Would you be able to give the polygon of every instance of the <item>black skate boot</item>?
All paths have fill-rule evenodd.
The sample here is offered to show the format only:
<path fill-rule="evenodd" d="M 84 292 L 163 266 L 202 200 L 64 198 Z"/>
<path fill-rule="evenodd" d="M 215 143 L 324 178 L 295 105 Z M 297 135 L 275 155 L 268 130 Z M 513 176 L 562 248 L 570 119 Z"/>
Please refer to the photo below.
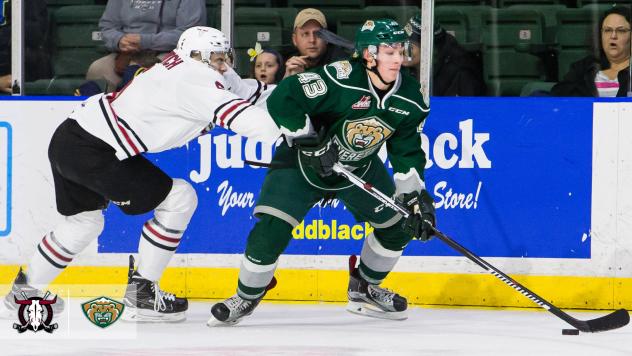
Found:
<path fill-rule="evenodd" d="M 130 262 L 128 276 L 128 285 L 123 302 L 126 308 L 122 316 L 122 320 L 137 322 L 178 322 L 186 320 L 185 312 L 188 308 L 188 300 L 163 291 L 159 287 L 158 283 L 144 278 L 136 271 L 134 271 L 134 258 L 130 254 Z"/>
<path fill-rule="evenodd" d="M 251 314 L 258 305 L 268 291 L 275 287 L 277 282 L 274 276 L 262 296 L 254 300 L 248 300 L 241 298 L 238 293 L 222 302 L 214 304 L 211 310 L 211 316 L 206 325 L 210 327 L 219 326 L 231 326 L 240 322 L 242 318 Z"/>
<path fill-rule="evenodd" d="M 0 316 L 3 318 L 9 318 L 13 319 L 17 317 L 17 312 L 20 306 L 15 302 L 15 298 L 22 300 L 34 297 L 44 298 L 46 295 L 46 300 L 57 300 L 51 305 L 53 312 L 53 318 L 60 316 L 64 310 L 65 304 L 63 299 L 53 294 L 49 294 L 39 289 L 33 287 L 28 284 L 26 273 L 25 275 L 21 267 L 15 279 L 11 290 L 5 297 L 3 303 L 3 310 L 0 310 Z"/>
<path fill-rule="evenodd" d="M 382 288 L 378 285 L 369 283 L 361 277 L 356 266 L 357 259 L 355 255 L 351 255 L 349 260 L 350 278 L 348 288 L 348 301 L 347 310 L 351 313 L 384 319 L 403 320 L 407 318 L 407 300 L 403 297 L 392 291 Z"/>

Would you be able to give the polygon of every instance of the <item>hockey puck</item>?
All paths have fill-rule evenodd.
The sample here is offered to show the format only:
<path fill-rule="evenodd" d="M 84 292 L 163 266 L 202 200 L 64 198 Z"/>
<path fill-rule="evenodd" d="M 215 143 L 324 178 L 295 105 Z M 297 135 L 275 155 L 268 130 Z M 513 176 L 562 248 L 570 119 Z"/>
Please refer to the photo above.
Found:
<path fill-rule="evenodd" d="M 575 329 L 563 329 L 562 331 L 562 335 L 579 335 L 579 330 Z"/>

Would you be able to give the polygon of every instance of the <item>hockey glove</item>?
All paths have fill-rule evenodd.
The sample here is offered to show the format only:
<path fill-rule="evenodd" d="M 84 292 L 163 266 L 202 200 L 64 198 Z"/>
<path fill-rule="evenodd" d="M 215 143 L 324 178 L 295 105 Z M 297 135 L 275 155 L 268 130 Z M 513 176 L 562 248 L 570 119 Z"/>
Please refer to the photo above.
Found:
<path fill-rule="evenodd" d="M 405 232 L 415 238 L 425 242 L 431 239 L 434 234 L 433 228 L 435 225 L 436 220 L 435 211 L 432 198 L 426 190 L 422 190 L 421 193 L 411 192 L 412 193 L 401 194 L 396 198 L 403 206 L 409 210 L 410 214 L 403 223 L 402 227 Z"/>
<path fill-rule="evenodd" d="M 338 147 L 331 139 L 327 137 L 324 129 L 321 129 L 319 134 L 296 138 L 293 141 L 293 145 L 297 148 L 304 159 L 303 162 L 305 162 L 322 177 L 330 176 L 333 172 L 333 167 L 334 163 L 338 162 Z"/>

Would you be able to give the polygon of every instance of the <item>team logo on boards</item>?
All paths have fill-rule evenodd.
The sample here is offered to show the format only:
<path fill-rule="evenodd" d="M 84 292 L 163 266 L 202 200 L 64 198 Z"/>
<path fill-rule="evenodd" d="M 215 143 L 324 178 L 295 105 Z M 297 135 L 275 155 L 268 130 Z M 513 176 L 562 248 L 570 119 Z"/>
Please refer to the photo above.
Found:
<path fill-rule="evenodd" d="M 48 299 L 50 292 L 46 292 L 43 298 L 37 297 L 32 297 L 28 298 L 26 294 L 22 290 L 21 294 L 24 299 L 20 300 L 14 295 L 15 303 L 19 305 L 18 314 L 19 324 L 14 322 L 13 326 L 20 334 L 28 330 L 35 332 L 42 330 L 51 333 L 59 327 L 57 323 L 51 324 L 53 317 L 53 309 L 51 305 L 56 303 L 57 299 L 57 295 L 52 299 Z"/>
<path fill-rule="evenodd" d="M 371 97 L 365 95 L 360 98 L 360 100 L 352 105 L 352 109 L 367 109 L 370 107 L 371 103 Z"/>
<path fill-rule="evenodd" d="M 104 296 L 91 300 L 80 305 L 83 311 L 85 316 L 95 325 L 102 328 L 106 328 L 116 322 L 122 314 L 125 306 L 121 303 Z"/>
<path fill-rule="evenodd" d="M 345 136 L 348 143 L 355 149 L 360 149 L 362 150 L 374 147 L 383 141 L 392 134 L 393 130 L 381 122 L 375 117 L 369 117 L 357 121 L 345 122 Z"/>

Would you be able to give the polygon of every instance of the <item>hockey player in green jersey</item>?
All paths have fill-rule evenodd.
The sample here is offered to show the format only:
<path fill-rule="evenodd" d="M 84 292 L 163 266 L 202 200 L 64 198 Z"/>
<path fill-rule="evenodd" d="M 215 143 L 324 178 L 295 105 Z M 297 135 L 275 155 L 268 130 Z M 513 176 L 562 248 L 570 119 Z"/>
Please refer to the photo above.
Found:
<path fill-rule="evenodd" d="M 266 102 L 269 112 L 285 136 L 285 141 L 277 149 L 264 182 L 254 213 L 259 219 L 249 234 L 245 254 L 240 267 L 237 294 L 212 308 L 208 325 L 234 324 L 253 312 L 274 280 L 273 276 L 280 254 L 284 251 L 292 237 L 292 231 L 319 200 L 334 196 L 341 200 L 358 221 L 368 221 L 376 229 L 364 240 L 358 268 L 353 255 L 350 261 L 350 278 L 348 288 L 349 312 L 390 319 L 406 319 L 406 298 L 379 286 L 394 266 L 412 237 L 426 241 L 433 235 L 429 223 L 435 221 L 433 202 L 425 188 L 423 172 L 426 161 L 421 145 L 420 132 L 429 110 L 420 93 L 420 85 L 414 78 L 399 72 L 408 48 L 407 35 L 396 21 L 384 19 L 366 21 L 356 33 L 356 49 L 351 61 L 341 61 L 283 79 Z M 409 207 L 412 213 L 407 220 L 333 172 L 332 165 L 338 161 L 384 193 L 394 196 Z M 378 156 L 378 150 L 385 143 L 394 174 L 392 179 Z"/>

